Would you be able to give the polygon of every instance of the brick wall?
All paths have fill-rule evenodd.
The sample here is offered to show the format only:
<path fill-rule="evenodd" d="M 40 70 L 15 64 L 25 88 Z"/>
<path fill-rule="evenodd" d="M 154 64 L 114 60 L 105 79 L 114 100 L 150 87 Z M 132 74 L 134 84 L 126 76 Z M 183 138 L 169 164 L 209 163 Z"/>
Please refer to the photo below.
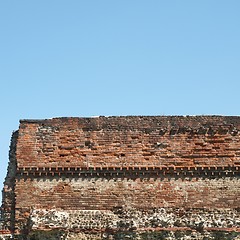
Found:
<path fill-rule="evenodd" d="M 118 235 L 127 233 L 133 239 L 161 239 L 160 235 L 152 236 L 147 235 L 142 236 L 139 232 L 159 231 L 163 233 L 168 232 L 164 239 L 177 239 L 170 237 L 178 231 L 186 235 L 186 231 L 196 234 L 191 238 L 200 239 L 213 239 L 216 231 L 226 234 L 230 233 L 239 237 L 240 227 L 240 178 L 240 117 L 205 116 L 187 117 L 177 116 L 173 117 L 109 117 L 87 118 L 60 118 L 45 120 L 21 120 L 19 130 L 16 138 L 17 145 L 13 156 L 9 160 L 15 165 L 14 186 L 10 187 L 14 198 L 14 204 L 10 212 L 15 214 L 14 219 L 15 232 L 23 236 L 34 235 L 34 239 L 48 239 L 50 235 L 44 236 L 46 229 L 54 231 L 60 229 L 58 233 L 65 239 L 71 239 L 72 234 L 77 234 L 77 239 L 94 239 L 93 234 L 97 233 L 95 239 L 106 238 L 104 234 L 111 239 L 126 239 Z M 3 202 L 9 202 L 8 197 L 5 193 Z M 9 177 L 13 172 L 7 172 Z M 70 231 L 71 235 L 65 235 Z"/>
<path fill-rule="evenodd" d="M 18 167 L 47 167 L 69 166 L 73 167 L 110 166 L 220 166 L 236 165 L 240 166 L 240 143 L 239 139 L 240 119 L 236 117 L 108 117 L 110 118 L 101 117 L 99 118 L 63 118 L 50 120 L 36 121 L 21 121 L 19 132 L 19 138 L 17 151 Z"/>
<path fill-rule="evenodd" d="M 68 210 L 80 209 L 85 210 L 111 210 L 117 207 L 123 206 L 142 209 L 147 209 L 167 207 L 178 208 L 202 208 L 209 209 L 216 208 L 220 209 L 239 208 L 240 196 L 235 194 L 240 192 L 240 179 L 228 177 L 215 179 L 203 178 L 167 178 L 163 179 L 159 178 L 137 178 L 133 179 L 127 178 L 114 178 L 110 179 L 90 177 L 77 179 L 78 178 L 50 178 L 41 179 L 21 179 L 16 183 L 15 192 L 17 193 L 16 200 L 16 208 L 25 208 L 32 206 L 45 209 L 49 207 L 54 208 Z"/>

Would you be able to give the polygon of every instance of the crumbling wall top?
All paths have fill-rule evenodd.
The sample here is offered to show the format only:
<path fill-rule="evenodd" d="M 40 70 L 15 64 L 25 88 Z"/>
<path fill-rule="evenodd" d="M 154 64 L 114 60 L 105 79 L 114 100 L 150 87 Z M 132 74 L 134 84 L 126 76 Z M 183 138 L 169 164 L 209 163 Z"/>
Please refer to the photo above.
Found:
<path fill-rule="evenodd" d="M 160 128 L 183 127 L 194 128 L 192 129 L 198 128 L 202 126 L 204 127 L 223 126 L 233 126 L 236 128 L 240 128 L 240 117 L 236 116 L 203 115 L 201 116 L 111 116 L 107 117 L 103 116 L 91 117 L 63 117 L 48 119 L 26 119 L 20 120 L 20 124 L 24 126 L 24 125 L 28 124 L 51 125 L 49 126 L 60 125 L 62 126 L 67 125 L 71 125 L 81 127 L 85 126 L 91 127 L 106 128 L 114 129 L 118 127 L 120 128 L 135 129 L 141 129 L 145 127 Z"/>

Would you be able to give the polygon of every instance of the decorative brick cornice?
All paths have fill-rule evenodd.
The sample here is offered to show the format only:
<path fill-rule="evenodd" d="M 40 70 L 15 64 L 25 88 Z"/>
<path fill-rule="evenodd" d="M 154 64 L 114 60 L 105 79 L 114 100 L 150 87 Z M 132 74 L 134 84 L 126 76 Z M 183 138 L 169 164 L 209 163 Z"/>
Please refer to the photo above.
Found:
<path fill-rule="evenodd" d="M 29 167 L 17 168 L 17 176 L 33 176 L 37 177 L 44 176 L 112 176 L 119 177 L 124 176 L 128 177 L 145 176 L 156 176 L 162 177 L 167 176 L 171 176 L 192 177 L 190 176 L 199 177 L 217 177 L 228 176 L 226 177 L 235 176 L 240 176 L 240 167 L 236 166 L 216 166 L 186 167 L 166 167 L 162 166 L 156 167 L 147 166 L 127 167 L 116 167 L 113 166 L 109 167 L 55 167 L 57 168 L 49 167 L 43 168 Z"/>

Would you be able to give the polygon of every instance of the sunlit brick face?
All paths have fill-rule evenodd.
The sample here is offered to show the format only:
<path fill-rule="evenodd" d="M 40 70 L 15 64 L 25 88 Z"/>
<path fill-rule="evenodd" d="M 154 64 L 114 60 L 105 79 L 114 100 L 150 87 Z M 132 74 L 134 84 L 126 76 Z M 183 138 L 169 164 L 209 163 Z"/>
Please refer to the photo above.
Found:
<path fill-rule="evenodd" d="M 127 231 L 130 237 L 142 239 L 159 239 L 161 235 L 156 234 L 156 238 L 149 233 L 150 230 L 168 236 L 176 234 L 176 230 L 191 237 L 197 239 L 214 236 L 217 231 L 229 237 L 239 231 L 240 173 L 240 117 L 206 116 L 187 117 L 179 116 L 160 116 L 152 117 L 130 116 L 128 117 L 66 118 L 59 118 L 43 120 L 22 120 L 18 131 L 13 135 L 10 154 L 9 168 L 3 193 L 3 207 L 2 214 L 5 219 L 5 226 L 18 237 L 31 236 L 35 239 L 48 239 L 59 229 L 56 239 L 60 236 L 64 239 L 101 239 L 107 236 L 111 239 L 118 239 L 120 235 L 125 237 Z"/>

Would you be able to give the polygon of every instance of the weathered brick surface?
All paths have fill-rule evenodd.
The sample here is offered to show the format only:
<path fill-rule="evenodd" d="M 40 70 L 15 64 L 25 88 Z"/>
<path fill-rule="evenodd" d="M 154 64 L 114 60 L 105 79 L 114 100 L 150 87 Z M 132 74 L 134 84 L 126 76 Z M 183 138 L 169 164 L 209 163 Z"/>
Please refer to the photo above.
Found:
<path fill-rule="evenodd" d="M 217 179 L 201 179 L 192 178 L 184 179 L 168 178 L 164 179 L 158 178 L 135 178 L 137 179 L 121 178 L 106 179 L 102 178 L 92 178 L 88 177 L 79 179 L 73 178 L 21 179 L 16 182 L 15 192 L 17 193 L 16 200 L 16 208 L 27 208 L 30 206 L 47 209 L 50 206 L 57 209 L 72 210 L 76 209 L 89 210 L 111 210 L 117 207 L 123 206 L 132 208 L 147 209 L 167 207 L 184 208 L 204 208 L 209 209 L 216 208 L 221 209 L 238 208 L 240 201 L 240 179 L 228 177 Z"/>
<path fill-rule="evenodd" d="M 239 118 L 235 117 L 108 117 L 110 118 L 101 117 L 99 118 L 67 118 L 39 121 L 22 121 L 19 130 L 19 138 L 17 151 L 18 167 L 35 166 L 33 167 L 58 166 L 151 166 L 165 165 L 169 166 L 228 165 L 240 165 L 240 144 L 238 132 L 240 128 L 240 123 Z"/>
<path fill-rule="evenodd" d="M 17 144 L 12 147 L 9 166 L 14 166 L 9 170 L 5 185 L 2 216 L 5 216 L 5 226 L 21 236 L 32 236 L 32 239 L 50 239 L 55 232 L 56 240 L 60 235 L 65 239 L 77 239 L 126 239 L 162 239 L 178 239 L 175 233 L 189 235 L 189 230 L 195 239 L 214 239 L 216 231 L 221 232 L 232 239 L 239 236 L 240 226 L 240 181 L 239 177 L 240 169 L 240 117 L 207 116 L 185 117 L 181 116 L 145 117 L 131 117 L 66 118 L 60 118 L 45 120 L 22 120 L 17 134 L 12 137 Z M 156 234 L 156 237 L 141 233 L 150 231 L 161 232 L 164 236 Z M 52 229 L 52 235 L 44 235 L 45 229 Z"/>

